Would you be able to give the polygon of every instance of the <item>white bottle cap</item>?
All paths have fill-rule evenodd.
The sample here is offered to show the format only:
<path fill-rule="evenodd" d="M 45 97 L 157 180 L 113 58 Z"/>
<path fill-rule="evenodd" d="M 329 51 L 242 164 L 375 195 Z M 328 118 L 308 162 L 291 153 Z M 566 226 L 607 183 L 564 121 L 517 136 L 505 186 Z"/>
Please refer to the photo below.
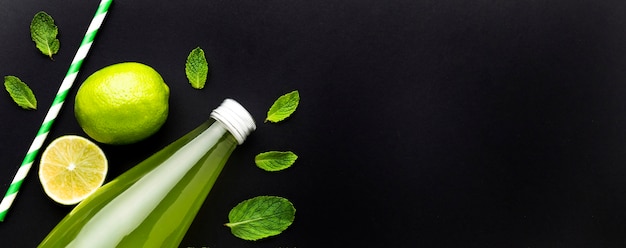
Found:
<path fill-rule="evenodd" d="M 240 145 L 244 142 L 246 138 L 250 133 L 256 129 L 256 126 L 252 116 L 244 107 L 234 100 L 230 99 L 225 99 L 220 106 L 213 110 L 210 116 L 218 121 L 224 125 L 227 129 L 236 139 Z"/>

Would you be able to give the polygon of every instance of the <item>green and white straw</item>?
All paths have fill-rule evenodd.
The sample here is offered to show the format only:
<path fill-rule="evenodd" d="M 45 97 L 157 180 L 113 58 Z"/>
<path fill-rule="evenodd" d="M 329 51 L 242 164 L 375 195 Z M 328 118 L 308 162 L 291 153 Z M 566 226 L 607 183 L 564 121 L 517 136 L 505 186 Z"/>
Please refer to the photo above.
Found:
<path fill-rule="evenodd" d="M 8 211 L 16 197 L 22 183 L 33 164 L 37 155 L 43 144 L 50 130 L 52 125 L 61 109 L 66 97 L 72 86 L 76 78 L 80 68 L 90 49 L 96 35 L 107 13 L 112 0 L 102 0 L 88 28 L 76 54 L 56 95 L 46 116 L 31 145 L 8 190 L 0 203 L 0 222 L 3 221 Z"/>

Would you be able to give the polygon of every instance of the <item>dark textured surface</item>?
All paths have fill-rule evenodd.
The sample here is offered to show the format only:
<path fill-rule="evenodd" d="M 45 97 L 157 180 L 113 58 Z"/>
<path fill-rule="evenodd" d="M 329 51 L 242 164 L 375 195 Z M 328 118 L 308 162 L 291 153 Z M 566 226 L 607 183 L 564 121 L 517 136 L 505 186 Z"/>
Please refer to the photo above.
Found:
<path fill-rule="evenodd" d="M 238 99 L 256 118 L 259 128 L 232 156 L 180 247 L 626 247 L 626 14 L 626 2 L 617 0 L 507 1 L 352 0 L 176 1 L 116 0 L 75 83 L 79 84 L 90 74 L 109 64 L 133 60 L 155 67 L 171 87 L 171 113 L 162 130 L 144 142 L 120 147 L 101 145 L 111 162 L 109 180 L 201 123 L 225 97 Z M 38 129 L 90 21 L 99 1 L 0 0 L 0 75 L 16 75 L 32 87 L 39 100 L 39 111 L 27 111 L 17 108 L 6 93 L 0 95 L 0 143 L 1 158 L 0 189 L 3 195 Z M 71 208 L 58 206 L 46 197 L 37 178 L 35 164 L 4 223 L 0 223 L 1 247 L 34 247 Z M 229 209 L 244 199 L 267 194 L 290 198 L 297 208 L 295 223 L 281 235 L 254 243 L 235 238 L 224 225 Z M 51 14 L 60 28 L 61 49 L 52 61 L 39 53 L 31 42 L 28 27 L 33 15 L 41 9 Z M 204 48 L 212 73 L 203 91 L 190 88 L 184 75 L 185 56 L 196 46 Z M 268 108 L 278 96 L 298 88 L 303 99 L 295 115 L 281 124 L 262 123 Z M 278 173 L 269 173 L 254 167 L 253 156 L 267 150 L 291 150 L 301 156 L 292 168 Z M 74 88 L 47 141 L 64 134 L 83 134 L 73 115 Z"/>

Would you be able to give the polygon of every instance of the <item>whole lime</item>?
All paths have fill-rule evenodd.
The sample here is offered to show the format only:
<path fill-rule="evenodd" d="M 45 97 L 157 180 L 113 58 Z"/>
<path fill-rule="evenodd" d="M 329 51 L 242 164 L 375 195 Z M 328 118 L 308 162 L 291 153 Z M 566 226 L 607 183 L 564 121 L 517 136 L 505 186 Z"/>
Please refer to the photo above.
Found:
<path fill-rule="evenodd" d="M 167 119 L 169 107 L 169 88 L 158 72 L 151 67 L 144 64 L 133 62 L 124 62 L 105 67 L 90 75 L 81 85 L 75 98 L 75 116 L 79 124 L 86 134 L 98 142 L 117 145 L 134 143 L 144 139 L 156 133 Z"/>

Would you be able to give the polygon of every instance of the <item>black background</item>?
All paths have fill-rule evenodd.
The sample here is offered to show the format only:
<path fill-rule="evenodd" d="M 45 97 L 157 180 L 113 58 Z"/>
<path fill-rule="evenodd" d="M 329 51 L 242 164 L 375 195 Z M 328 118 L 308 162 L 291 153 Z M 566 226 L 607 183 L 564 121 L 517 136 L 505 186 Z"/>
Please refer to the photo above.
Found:
<path fill-rule="evenodd" d="M 115 0 L 47 141 L 65 134 L 84 135 L 73 116 L 73 99 L 78 85 L 90 74 L 107 65 L 127 61 L 146 63 L 159 71 L 171 88 L 170 117 L 159 132 L 141 143 L 124 146 L 100 145 L 110 160 L 109 180 L 200 124 L 224 98 L 234 98 L 248 108 L 257 121 L 258 129 L 235 151 L 182 242 L 183 247 L 626 247 L 626 2 L 615 0 L 498 1 L 426 0 L 263 0 L 183 0 L 177 1 Z M 17 75 L 33 89 L 39 101 L 39 110 L 26 112 L 15 105 L 6 92 L 0 95 L 0 190 L 5 193 L 48 109 L 98 5 L 98 1 L 0 0 L 0 75 Z M 71 209 L 48 200 L 38 181 L 35 164 L 0 230 L 0 244 L 4 247 L 34 247 Z M 297 207 L 296 222 L 281 235 L 256 242 L 239 240 L 224 225 L 229 210 L 240 201 L 259 195 L 279 195 L 290 199 Z M 52 15 L 60 29 L 61 51 L 51 60 L 40 54 L 30 39 L 29 24 L 35 13 L 42 10 Z M 186 55 L 198 45 L 204 49 L 210 65 L 210 78 L 204 90 L 191 89 L 183 72 Z M 293 117 L 279 124 L 262 123 L 268 108 L 279 95 L 298 89 L 303 100 Z M 301 156 L 293 167 L 275 174 L 254 167 L 253 156 L 267 150 L 291 150 Z"/>

